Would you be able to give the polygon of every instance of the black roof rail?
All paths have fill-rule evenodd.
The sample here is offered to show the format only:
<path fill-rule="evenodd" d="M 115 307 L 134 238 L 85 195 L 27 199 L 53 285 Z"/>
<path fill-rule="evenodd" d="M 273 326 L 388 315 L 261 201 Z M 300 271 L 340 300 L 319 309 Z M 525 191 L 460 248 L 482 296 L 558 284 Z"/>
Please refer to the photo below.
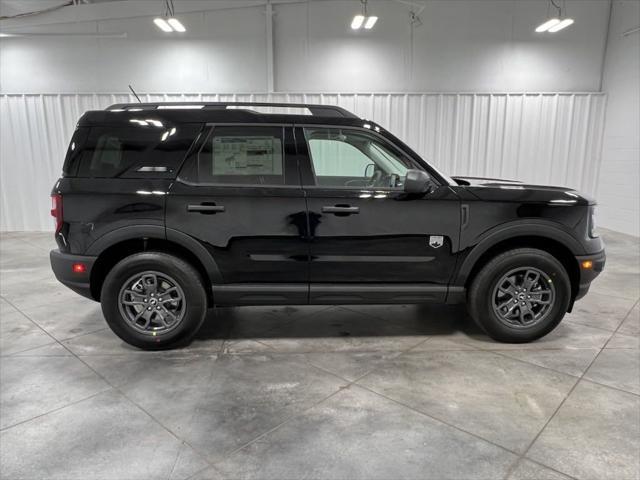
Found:
<path fill-rule="evenodd" d="M 355 118 L 359 117 L 343 108 L 338 106 L 330 105 L 287 103 L 253 102 L 153 102 L 151 103 L 124 103 L 112 105 L 106 108 L 107 111 L 122 110 L 142 110 L 173 109 L 177 110 L 186 109 L 203 109 L 207 110 L 218 109 L 226 109 L 230 107 L 274 107 L 297 108 L 306 108 L 314 116 Z"/>

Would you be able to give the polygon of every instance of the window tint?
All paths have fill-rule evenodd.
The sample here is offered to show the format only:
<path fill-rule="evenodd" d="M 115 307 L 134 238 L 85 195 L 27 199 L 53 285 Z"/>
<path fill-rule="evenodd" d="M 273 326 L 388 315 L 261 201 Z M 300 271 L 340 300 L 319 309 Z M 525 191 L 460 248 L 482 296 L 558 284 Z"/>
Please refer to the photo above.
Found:
<path fill-rule="evenodd" d="M 307 140 L 317 185 L 334 187 L 401 188 L 407 170 L 415 167 L 411 161 L 393 147 L 374 135 L 356 130 L 342 129 L 312 128 L 305 128 L 305 136 Z"/>
<path fill-rule="evenodd" d="M 82 153 L 84 146 L 86 140 L 90 130 L 88 127 L 78 127 L 75 131 L 69 144 L 66 155 L 63 167 L 63 176 L 74 176 L 78 164 L 77 160 Z"/>
<path fill-rule="evenodd" d="M 158 119 L 157 124 L 147 122 L 126 127 L 92 127 L 85 142 L 82 152 L 78 159 L 79 164 L 77 176 L 82 177 L 107 178 L 114 177 L 137 178 L 160 177 L 173 177 L 201 127 L 195 124 L 189 124 L 173 126 L 165 126 Z"/>
<path fill-rule="evenodd" d="M 196 171 L 187 174 L 187 179 L 198 183 L 233 184 L 253 184 L 276 185 L 284 184 L 283 151 L 283 127 L 215 127 L 212 133 L 197 158 Z"/>

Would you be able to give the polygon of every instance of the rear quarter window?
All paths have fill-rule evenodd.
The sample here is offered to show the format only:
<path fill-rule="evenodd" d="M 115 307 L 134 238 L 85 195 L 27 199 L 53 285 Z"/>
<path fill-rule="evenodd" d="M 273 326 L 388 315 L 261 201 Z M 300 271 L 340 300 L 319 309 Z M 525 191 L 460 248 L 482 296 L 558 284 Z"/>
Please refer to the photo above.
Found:
<path fill-rule="evenodd" d="M 144 125 L 139 124 L 123 127 L 99 126 L 90 128 L 82 147 L 82 152 L 69 161 L 68 172 L 76 171 L 74 176 L 88 178 L 113 178 L 117 177 L 128 178 L 174 178 L 187 152 L 201 128 L 201 124 L 184 124 L 164 127 L 159 121 L 158 125 L 148 123 Z"/>
<path fill-rule="evenodd" d="M 78 164 L 77 160 L 82 153 L 84 145 L 90 131 L 90 128 L 86 127 L 77 127 L 74 133 L 68 147 L 63 166 L 63 176 L 75 176 Z"/>

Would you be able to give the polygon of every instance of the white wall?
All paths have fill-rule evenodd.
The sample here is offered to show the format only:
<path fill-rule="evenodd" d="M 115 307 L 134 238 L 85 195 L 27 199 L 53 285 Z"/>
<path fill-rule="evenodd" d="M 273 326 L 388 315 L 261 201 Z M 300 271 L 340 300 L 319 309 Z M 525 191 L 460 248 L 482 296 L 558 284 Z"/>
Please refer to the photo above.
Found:
<path fill-rule="evenodd" d="M 547 0 L 427 0 L 421 16 L 423 25 L 410 30 L 408 8 L 390 0 L 370 0 L 370 11 L 381 18 L 373 31 L 352 32 L 348 25 L 359 6 L 358 0 L 273 0 L 273 85 L 276 92 L 491 92 L 596 92 L 600 90 L 609 10 L 609 0 L 567 0 L 568 13 L 577 23 L 556 35 L 537 35 L 532 31 L 547 15 Z M 189 30 L 184 36 L 166 35 L 157 30 L 151 20 L 163 10 L 162 0 L 131 0 L 75 6 L 44 15 L 0 22 L 0 31 L 66 35 L 0 38 L 0 93 L 27 93 L 29 102 L 42 102 L 40 94 L 126 92 L 129 82 L 142 92 L 267 92 L 269 83 L 267 24 L 264 0 L 175 0 L 178 15 Z M 551 97 L 522 96 L 512 99 L 505 118 L 491 116 L 504 107 L 500 96 L 444 101 L 415 106 L 414 98 L 386 110 L 395 117 L 383 117 L 379 106 L 370 117 L 394 129 L 413 129 L 410 133 L 395 131 L 446 170 L 456 173 L 496 174 L 495 163 L 487 163 L 483 157 L 499 153 L 507 171 L 497 170 L 497 174 L 553 183 L 564 183 L 595 192 L 595 175 L 599 174 L 600 224 L 638 235 L 638 33 L 622 38 L 621 31 L 638 25 L 638 0 L 614 0 L 603 90 L 611 96 L 603 151 L 604 165 L 599 169 L 604 97 L 584 103 L 581 96 Z M 51 144 L 68 142 L 68 132 L 52 132 L 42 127 L 58 114 L 44 103 L 43 108 L 12 113 L 27 122 L 32 163 L 21 175 L 27 182 L 45 172 L 42 189 L 47 188 L 62 154 Z M 538 145 L 535 138 L 508 134 L 513 128 L 552 130 L 556 121 L 567 122 L 568 130 L 558 133 L 552 145 Z M 7 138 L 14 138 L 5 111 L 0 126 L 4 146 L 0 160 L 4 172 L 15 158 L 7 156 Z M 532 151 L 553 163 L 530 179 L 527 173 Z M 45 220 L 36 215 L 21 222 L 2 222 L 2 228 L 40 228 Z M 64 110 L 64 116 L 101 102 L 72 96 L 78 107 Z M 403 109 L 417 108 L 431 124 L 406 124 L 412 113 Z M 67 35 L 81 33 L 126 34 L 126 38 L 102 38 Z M 505 135 L 504 145 L 497 151 L 489 149 L 498 135 Z M 524 108 L 541 106 L 519 119 L 517 102 Z M 446 147 L 464 144 L 468 151 Z M 47 118 L 30 117 L 35 110 Z M 14 201 L 5 196 L 3 206 Z M 57 140 L 44 135 L 63 135 Z M 454 107 L 470 110 L 455 113 Z M 12 0 L 10 10 L 21 1 Z M 429 130 L 435 121 L 439 130 Z M 63 120 L 73 123 L 77 117 Z"/>
<path fill-rule="evenodd" d="M 315 103 L 338 104 L 363 117 L 375 120 L 396 134 L 434 165 L 451 174 L 520 179 L 532 183 L 568 185 L 589 193 L 594 193 L 601 147 L 600 142 L 606 97 L 596 94 L 346 94 L 196 95 L 143 95 L 143 101 L 276 101 L 294 103 Z M 66 148 L 77 119 L 85 110 L 101 109 L 110 104 L 135 100 L 128 95 L 82 94 L 50 95 L 0 95 L 0 194 L 0 230 L 45 230 L 51 228 L 52 222 L 49 216 L 49 192 L 59 175 Z"/>
<path fill-rule="evenodd" d="M 606 59 L 603 78 L 603 90 L 608 94 L 602 156 L 598 193 L 600 224 L 609 228 L 635 235 L 640 235 L 640 33 L 636 31 L 625 36 L 622 33 L 640 26 L 640 3 L 636 0 L 614 0 Z"/>
<path fill-rule="evenodd" d="M 568 11 L 576 20 L 576 25 L 557 35 L 542 35 L 534 33 L 534 28 L 545 19 L 547 2 L 539 0 L 430 0 L 420 16 L 424 25 L 410 29 L 408 10 L 392 1 L 371 2 L 371 11 L 381 18 L 373 30 L 353 32 L 347 23 L 357 9 L 357 3 L 349 1 L 324 1 L 279 7 L 275 21 L 276 87 L 284 91 L 363 91 L 476 92 L 577 91 L 595 91 L 598 87 L 606 28 L 607 2 L 598 0 L 567 2 Z"/>
<path fill-rule="evenodd" d="M 381 17 L 374 30 L 354 32 L 349 27 L 351 18 L 359 9 L 359 0 L 313 0 L 308 2 L 274 5 L 274 91 L 377 92 L 458 92 L 593 91 L 598 90 L 607 21 L 607 0 L 567 0 L 568 13 L 577 20 L 571 28 L 554 35 L 536 35 L 533 30 L 547 15 L 547 0 L 429 0 L 420 16 L 424 24 L 410 31 L 409 8 L 392 0 L 370 0 L 370 11 Z M 54 93 L 125 92 L 130 82 L 141 92 L 267 92 L 266 19 L 264 6 L 183 13 L 178 15 L 189 30 L 183 35 L 166 35 L 156 29 L 151 20 L 162 11 L 162 3 L 150 0 L 129 1 L 76 6 L 24 20 L 0 22 L 0 30 L 42 33 L 126 33 L 128 38 L 55 37 L 0 38 L 0 90 L 11 93 Z M 231 3 L 213 0 L 196 4 L 187 0 L 176 0 L 176 10 L 190 6 L 207 10 Z M 117 19 L 106 19 L 109 13 Z"/>

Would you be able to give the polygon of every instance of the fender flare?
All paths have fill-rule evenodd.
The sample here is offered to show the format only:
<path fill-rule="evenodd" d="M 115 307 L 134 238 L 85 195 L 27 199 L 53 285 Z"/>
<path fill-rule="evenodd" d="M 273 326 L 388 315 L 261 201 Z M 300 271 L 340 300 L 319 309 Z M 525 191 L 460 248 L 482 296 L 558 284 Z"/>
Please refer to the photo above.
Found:
<path fill-rule="evenodd" d="M 521 220 L 497 226 L 482 234 L 478 241 L 462 262 L 454 278 L 453 285 L 464 285 L 473 268 L 479 259 L 491 248 L 502 241 L 525 236 L 534 236 L 540 238 L 546 238 L 562 244 L 575 255 L 582 255 L 586 254 L 583 246 L 574 236 L 557 224 L 541 220 Z"/>
<path fill-rule="evenodd" d="M 90 245 L 85 254 L 89 256 L 98 256 L 111 246 L 124 241 L 146 238 L 150 238 L 162 240 L 177 244 L 192 253 L 200 261 L 204 268 L 211 283 L 222 283 L 222 276 L 218 267 L 214 259 L 204 246 L 194 238 L 184 233 L 159 225 L 135 225 L 118 228 L 104 235 Z"/>

